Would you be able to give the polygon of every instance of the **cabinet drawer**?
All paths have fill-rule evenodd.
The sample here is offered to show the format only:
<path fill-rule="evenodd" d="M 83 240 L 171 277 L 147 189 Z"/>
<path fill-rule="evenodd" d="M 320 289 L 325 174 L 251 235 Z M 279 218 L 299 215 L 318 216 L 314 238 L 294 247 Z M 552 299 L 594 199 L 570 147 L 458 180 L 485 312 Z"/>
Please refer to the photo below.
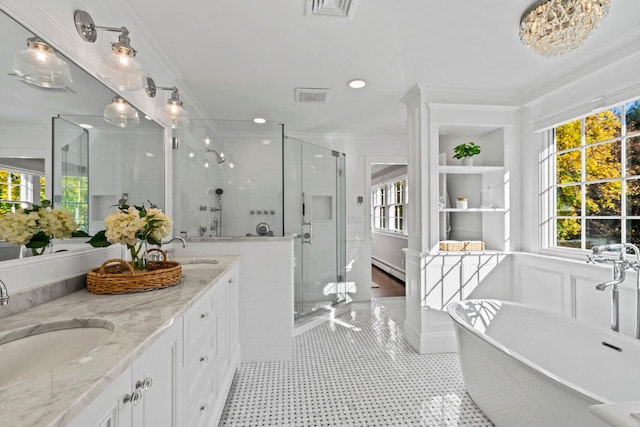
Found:
<path fill-rule="evenodd" d="M 211 295 L 212 295 L 210 290 L 185 314 L 184 321 L 184 337 L 185 355 L 192 353 L 194 346 L 197 350 L 205 335 L 209 335 L 208 331 L 210 330 L 215 316 L 212 308 Z"/>
<path fill-rule="evenodd" d="M 197 394 L 197 397 L 190 401 L 191 403 L 187 411 L 186 418 L 188 427 L 201 427 L 207 425 L 212 414 L 215 408 L 215 395 L 211 389 L 210 382 L 204 382 L 201 388 Z"/>
<path fill-rule="evenodd" d="M 208 380 L 215 365 L 217 349 L 214 326 L 218 323 L 216 318 L 212 323 L 211 334 L 203 334 L 203 338 L 200 347 L 194 347 L 194 351 L 189 353 L 185 358 L 187 392 L 188 398 L 191 399 L 197 394 L 198 387 L 205 383 Z"/>

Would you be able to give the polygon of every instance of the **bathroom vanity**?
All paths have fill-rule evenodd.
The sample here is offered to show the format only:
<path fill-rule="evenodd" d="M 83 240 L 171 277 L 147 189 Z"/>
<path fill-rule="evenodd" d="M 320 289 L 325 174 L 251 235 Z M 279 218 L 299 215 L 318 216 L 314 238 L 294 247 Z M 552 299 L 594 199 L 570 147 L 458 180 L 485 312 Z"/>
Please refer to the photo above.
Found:
<path fill-rule="evenodd" d="M 84 289 L 5 318 L 0 329 L 0 339 L 9 331 L 67 322 L 76 319 L 76 324 L 99 325 L 112 330 L 111 335 L 86 354 L 43 372 L 12 380 L 0 386 L 2 426 L 66 426 L 79 427 L 102 426 L 204 426 L 217 425 L 235 372 L 240 362 L 238 301 L 239 257 L 233 256 L 183 258 L 179 260 L 183 265 L 183 283 L 169 288 L 149 292 L 121 295 L 92 295 Z"/>

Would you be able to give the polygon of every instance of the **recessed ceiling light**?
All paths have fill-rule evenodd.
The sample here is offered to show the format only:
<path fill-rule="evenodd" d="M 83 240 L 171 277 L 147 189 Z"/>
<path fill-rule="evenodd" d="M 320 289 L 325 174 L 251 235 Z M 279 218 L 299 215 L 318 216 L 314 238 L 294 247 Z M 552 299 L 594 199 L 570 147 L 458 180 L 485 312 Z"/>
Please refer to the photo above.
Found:
<path fill-rule="evenodd" d="M 208 145 L 210 144 L 210 138 L 207 136 L 205 139 L 205 144 Z"/>
<path fill-rule="evenodd" d="M 154 157 L 154 154 L 150 152 L 145 153 L 146 155 L 146 157 Z"/>
<path fill-rule="evenodd" d="M 355 79 L 348 82 L 348 86 L 351 88 L 358 89 L 362 88 L 366 86 L 366 82 L 363 80 L 359 79 Z"/>
<path fill-rule="evenodd" d="M 264 145 L 267 145 L 271 144 L 271 140 L 269 139 L 263 139 L 262 142 Z"/>
<path fill-rule="evenodd" d="M 253 118 L 254 123 L 261 124 L 262 124 L 266 123 L 266 119 L 262 118 L 257 117 L 259 118 Z"/>
<path fill-rule="evenodd" d="M 83 123 L 78 124 L 79 127 L 86 129 L 92 129 L 93 127 L 92 125 Z"/>

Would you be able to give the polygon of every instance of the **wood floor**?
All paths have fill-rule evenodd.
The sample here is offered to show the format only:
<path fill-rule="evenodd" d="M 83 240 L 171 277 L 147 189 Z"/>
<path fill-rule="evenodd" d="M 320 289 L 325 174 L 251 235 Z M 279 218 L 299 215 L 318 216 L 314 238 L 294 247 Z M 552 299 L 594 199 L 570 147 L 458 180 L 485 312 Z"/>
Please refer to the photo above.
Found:
<path fill-rule="evenodd" d="M 386 297 L 405 296 L 405 286 L 404 282 L 392 276 L 378 268 L 372 265 L 372 282 L 380 286 L 378 287 L 372 287 L 372 297 Z"/>

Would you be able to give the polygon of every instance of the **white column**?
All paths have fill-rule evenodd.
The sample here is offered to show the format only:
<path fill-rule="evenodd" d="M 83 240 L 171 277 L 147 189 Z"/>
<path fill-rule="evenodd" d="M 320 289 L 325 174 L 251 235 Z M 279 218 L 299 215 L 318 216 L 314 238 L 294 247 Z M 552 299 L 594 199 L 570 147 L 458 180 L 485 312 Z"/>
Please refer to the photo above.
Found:
<path fill-rule="evenodd" d="M 404 327 L 405 340 L 419 353 L 431 353 L 456 351 L 456 344 L 452 324 L 446 312 L 421 307 L 425 293 L 426 277 L 425 273 L 424 256 L 439 240 L 439 222 L 437 216 L 438 178 L 438 134 L 437 127 L 431 127 L 429 119 L 429 108 L 425 101 L 425 90 L 420 85 L 416 85 L 400 100 L 407 105 L 408 149 L 408 177 L 409 195 L 407 216 L 409 237 L 408 246 L 405 252 L 406 260 L 406 317 Z"/>

